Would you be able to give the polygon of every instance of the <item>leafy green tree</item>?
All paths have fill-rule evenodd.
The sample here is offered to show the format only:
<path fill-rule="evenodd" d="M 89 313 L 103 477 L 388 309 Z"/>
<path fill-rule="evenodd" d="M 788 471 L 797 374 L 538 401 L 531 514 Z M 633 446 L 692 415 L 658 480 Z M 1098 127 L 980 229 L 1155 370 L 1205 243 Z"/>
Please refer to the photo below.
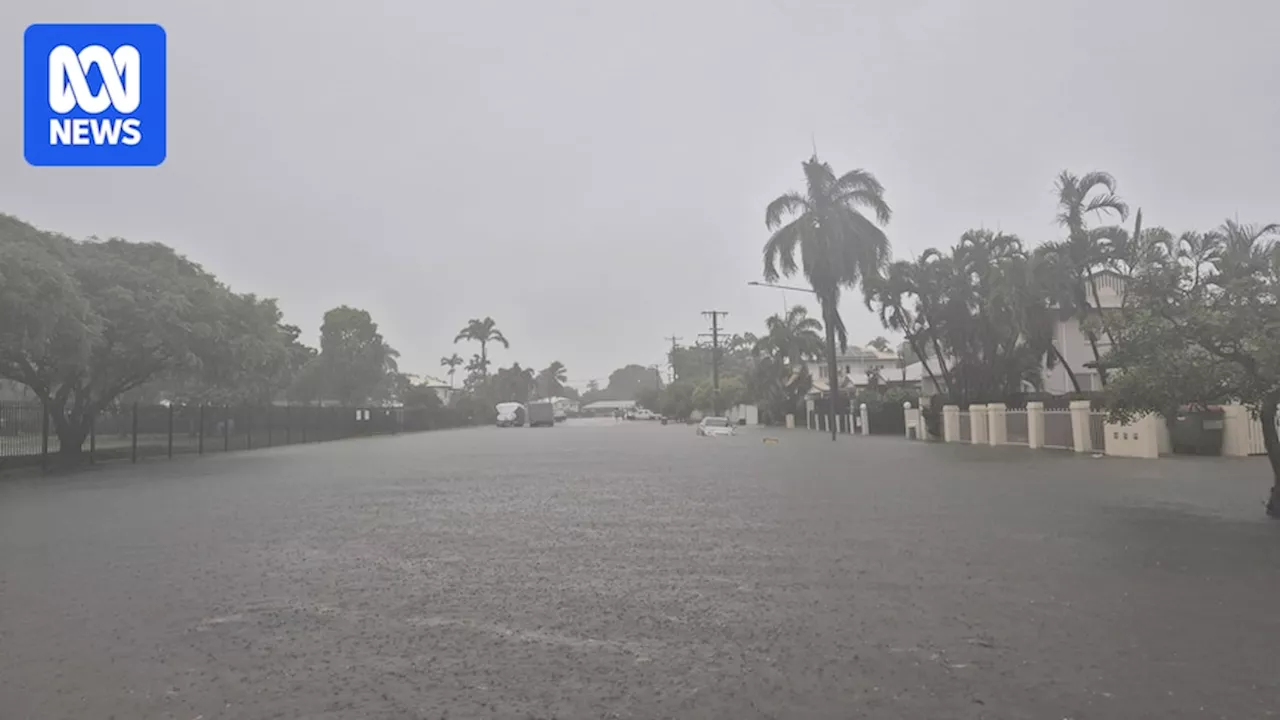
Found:
<path fill-rule="evenodd" d="M 94 417 L 123 394 L 164 377 L 201 376 L 206 386 L 238 382 L 248 373 L 266 373 L 284 352 L 283 337 L 277 327 L 279 314 L 272 302 L 234 294 L 200 267 L 163 245 L 132 243 L 122 240 L 80 242 L 52 233 L 45 233 L 11 216 L 0 216 L 0 377 L 28 386 L 45 407 L 58 438 L 64 462 L 76 462 Z"/>
<path fill-rule="evenodd" d="M 489 364 L 487 349 L 490 343 L 500 343 L 505 348 L 510 348 L 509 343 L 501 331 L 497 329 L 495 321 L 489 316 L 482 319 L 471 319 L 455 338 L 455 343 L 466 340 L 476 342 L 480 345 L 480 355 L 479 372 L 486 375 Z"/>
<path fill-rule="evenodd" d="M 490 378 L 486 382 L 486 394 L 490 405 L 495 405 L 502 402 L 511 402 L 528 403 L 535 394 L 537 387 L 534 369 L 521 367 L 519 363 L 514 363 L 510 368 L 501 368 Z"/>
<path fill-rule="evenodd" d="M 1145 413 L 1168 413 L 1186 403 L 1194 406 L 1240 401 L 1259 415 L 1273 482 L 1265 510 L 1272 517 L 1280 518 L 1280 441 L 1277 437 L 1277 406 L 1280 402 L 1280 262 L 1273 230 L 1229 225 L 1211 233 L 1183 235 L 1177 243 L 1142 248 L 1143 258 L 1129 260 L 1135 270 L 1126 280 L 1126 302 L 1111 325 L 1117 341 L 1107 362 L 1114 375 L 1107 387 L 1110 415 L 1121 422 Z"/>
<path fill-rule="evenodd" d="M 450 387 L 454 387 L 454 379 L 457 368 L 463 365 L 466 362 L 456 352 L 449 356 L 442 357 L 440 361 L 440 366 L 449 368 L 447 373 L 450 379 Z"/>
<path fill-rule="evenodd" d="M 392 376 L 398 372 L 397 363 L 398 353 L 386 343 L 368 312 L 346 306 L 340 306 L 325 313 L 321 330 L 320 353 L 310 367 L 320 390 L 317 396 L 336 401 L 345 407 L 389 398 L 394 387 Z"/>
<path fill-rule="evenodd" d="M 650 388 L 656 388 L 660 387 L 659 379 L 654 370 L 637 364 L 630 364 L 611 372 L 605 392 L 607 397 L 602 399 L 621 400 L 634 400 L 643 389 Z"/>
<path fill-rule="evenodd" d="M 769 282 L 801 272 L 812 286 L 822 308 L 826 337 L 829 377 L 838 378 L 836 347 L 847 348 L 847 334 L 838 310 L 841 289 L 855 287 L 878 278 L 890 255 L 890 244 L 884 232 L 861 212 L 868 209 L 881 226 L 890 222 L 891 211 L 884 199 L 884 188 L 870 172 L 858 169 L 837 177 L 830 166 L 815 156 L 802 164 L 807 186 L 804 193 L 788 192 L 775 199 L 767 206 L 765 222 L 772 235 L 764 247 L 764 279 Z M 835 402 L 830 404 L 831 439 L 836 441 Z"/>
<path fill-rule="evenodd" d="M 405 389 L 399 398 L 404 406 L 410 408 L 417 408 L 440 409 L 443 405 L 436 390 L 425 383 L 411 383 Z"/>

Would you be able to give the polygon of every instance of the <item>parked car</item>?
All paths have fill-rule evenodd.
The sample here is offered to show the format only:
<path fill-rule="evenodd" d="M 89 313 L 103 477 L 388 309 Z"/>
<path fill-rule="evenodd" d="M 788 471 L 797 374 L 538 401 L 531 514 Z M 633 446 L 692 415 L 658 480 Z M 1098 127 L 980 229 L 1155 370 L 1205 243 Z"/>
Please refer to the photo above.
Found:
<path fill-rule="evenodd" d="M 734 427 L 727 417 L 704 417 L 696 427 L 696 435 L 705 437 L 726 436 L 731 436 L 736 434 Z"/>
<path fill-rule="evenodd" d="M 634 419 L 639 420 L 652 420 L 657 419 L 657 415 L 648 409 L 642 408 L 638 408 L 634 414 Z"/>

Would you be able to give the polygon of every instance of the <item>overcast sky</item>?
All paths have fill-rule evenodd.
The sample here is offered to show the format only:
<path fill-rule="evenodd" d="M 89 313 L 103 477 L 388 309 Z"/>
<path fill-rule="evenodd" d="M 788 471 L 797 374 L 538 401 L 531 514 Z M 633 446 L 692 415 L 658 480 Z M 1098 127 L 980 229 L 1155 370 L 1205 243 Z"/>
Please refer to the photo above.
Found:
<path fill-rule="evenodd" d="M 315 338 L 323 311 L 342 303 L 369 309 L 409 372 L 440 375 L 440 355 L 475 352 L 451 341 L 468 318 L 491 315 L 513 343 L 493 360 L 541 367 L 559 358 L 577 385 L 626 363 L 661 363 L 672 332 L 690 342 L 707 327 L 699 310 L 727 310 L 729 331 L 755 330 L 784 303 L 780 292 L 747 286 L 760 277 L 764 204 L 801 183 L 800 166 L 812 147 L 838 171 L 865 166 L 882 180 L 895 215 L 887 230 L 898 257 L 953 243 L 965 229 L 985 225 L 1037 242 L 1056 237 L 1052 183 L 1058 170 L 1108 169 L 1149 225 L 1203 230 L 1236 213 L 1244 222 L 1280 221 L 1280 48 L 1275 41 L 1280 5 L 1254 0 L 1155 3 L 1151 0 L 812 2 L 796 0 L 349 2 L 4 0 L 0 7 L 7 70 L 0 80 L 10 110 L 0 114 L 0 210 L 75 236 L 100 235 L 169 243 L 238 289 L 278 298 L 287 318 Z M 21 153 L 21 33 L 36 22 L 161 22 L 169 42 L 169 149 L 161 168 L 89 170 L 27 167 Z M 884 333 L 852 295 L 842 306 L 853 342 Z"/>

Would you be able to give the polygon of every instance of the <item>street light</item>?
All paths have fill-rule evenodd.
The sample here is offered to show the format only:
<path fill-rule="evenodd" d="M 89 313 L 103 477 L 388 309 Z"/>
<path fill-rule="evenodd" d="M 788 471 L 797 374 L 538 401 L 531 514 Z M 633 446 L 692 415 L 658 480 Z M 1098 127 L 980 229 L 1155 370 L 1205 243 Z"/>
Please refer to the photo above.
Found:
<path fill-rule="evenodd" d="M 805 288 L 767 283 L 756 281 L 749 281 L 747 284 L 751 286 L 775 289 L 782 290 L 783 312 L 781 317 L 786 318 L 789 309 L 785 295 L 786 290 L 805 292 L 816 295 L 815 291 Z"/>
<path fill-rule="evenodd" d="M 757 281 L 750 281 L 746 284 L 753 286 L 785 290 L 790 290 L 804 292 L 817 295 L 813 289 L 799 287 L 782 285 L 770 283 L 765 283 Z"/>

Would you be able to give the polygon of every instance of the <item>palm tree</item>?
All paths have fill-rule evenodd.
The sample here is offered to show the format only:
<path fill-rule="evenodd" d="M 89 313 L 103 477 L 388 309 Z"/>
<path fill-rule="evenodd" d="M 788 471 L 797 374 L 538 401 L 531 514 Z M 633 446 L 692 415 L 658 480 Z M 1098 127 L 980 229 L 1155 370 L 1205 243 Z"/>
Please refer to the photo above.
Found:
<path fill-rule="evenodd" d="M 567 382 L 567 374 L 565 366 L 559 361 L 553 361 L 549 366 L 538 373 L 537 383 L 543 390 L 546 397 L 550 397 L 558 395 L 563 389 L 564 383 Z"/>
<path fill-rule="evenodd" d="M 482 372 L 487 372 L 488 363 L 487 346 L 490 342 L 498 342 L 509 349 L 509 343 L 503 334 L 495 327 L 496 323 L 492 318 L 487 316 L 483 319 L 471 319 L 455 338 L 454 343 L 464 340 L 478 342 L 480 346 L 480 357 L 483 368 Z"/>
<path fill-rule="evenodd" d="M 1049 244 L 1062 258 L 1061 266 L 1076 289 L 1076 301 L 1073 305 L 1092 351 L 1100 382 L 1105 386 L 1106 374 L 1098 344 L 1098 334 L 1087 321 L 1089 315 L 1096 310 L 1096 317 L 1101 321 L 1102 313 L 1096 281 L 1096 269 L 1105 265 L 1112 246 L 1123 241 L 1126 235 L 1122 229 L 1112 226 L 1089 229 L 1086 225 L 1086 216 L 1092 214 L 1102 218 L 1111 213 L 1123 221 L 1128 218 L 1128 206 L 1115 193 L 1115 178 L 1104 171 L 1092 171 L 1078 177 L 1064 169 L 1056 180 L 1059 210 L 1056 221 L 1068 231 L 1066 242 Z"/>
<path fill-rule="evenodd" d="M 822 325 L 817 319 L 808 317 L 808 309 L 801 305 L 797 305 L 788 310 L 785 317 L 776 314 L 766 319 L 766 334 L 756 340 L 752 351 L 758 354 L 768 354 L 781 364 L 798 365 L 807 359 L 821 357 L 823 352 Z"/>
<path fill-rule="evenodd" d="M 773 200 L 766 208 L 766 227 L 773 233 L 764 247 L 764 278 L 768 283 L 801 271 L 811 285 L 822 308 L 831 394 L 828 416 L 833 442 L 836 438 L 835 407 L 839 390 L 836 351 L 837 338 L 841 349 L 847 348 L 847 333 L 837 308 L 842 288 L 857 286 L 879 276 L 890 255 L 890 244 L 884 232 L 860 211 L 872 211 L 878 224 L 885 225 L 891 220 L 891 210 L 883 198 L 884 188 L 871 173 L 859 168 L 837 177 L 829 165 L 814 156 L 802 164 L 806 182 L 806 193 L 788 192 Z M 800 255 L 799 265 L 796 256 L 797 248 Z"/>
<path fill-rule="evenodd" d="M 930 324 L 925 308 L 930 299 L 937 296 L 929 290 L 921 288 L 929 267 L 919 262 L 898 261 L 891 264 L 882 278 L 875 283 L 867 298 L 867 308 L 878 311 L 881 323 L 887 329 L 903 333 L 906 338 L 904 344 L 911 352 L 900 351 L 905 379 L 905 369 L 909 353 L 912 362 L 917 361 L 921 362 L 923 370 L 935 388 L 944 394 L 948 393 L 949 379 L 939 344 L 940 340 Z M 936 357 L 941 366 L 943 381 L 933 372 L 924 343 L 930 337 L 935 348 Z M 907 296 L 916 296 L 914 311 L 906 306 Z"/>
<path fill-rule="evenodd" d="M 440 361 L 441 366 L 449 368 L 447 373 L 450 379 L 450 387 L 453 388 L 454 384 L 454 378 L 457 368 L 463 365 L 465 362 L 462 357 L 455 353 L 450 356 L 442 357 Z"/>
<path fill-rule="evenodd" d="M 1255 225 L 1239 223 L 1228 218 L 1217 230 L 1216 234 L 1221 240 L 1221 251 L 1217 260 L 1222 264 L 1236 268 L 1259 267 L 1259 263 L 1269 263 L 1276 242 L 1280 240 L 1280 224 Z"/>

